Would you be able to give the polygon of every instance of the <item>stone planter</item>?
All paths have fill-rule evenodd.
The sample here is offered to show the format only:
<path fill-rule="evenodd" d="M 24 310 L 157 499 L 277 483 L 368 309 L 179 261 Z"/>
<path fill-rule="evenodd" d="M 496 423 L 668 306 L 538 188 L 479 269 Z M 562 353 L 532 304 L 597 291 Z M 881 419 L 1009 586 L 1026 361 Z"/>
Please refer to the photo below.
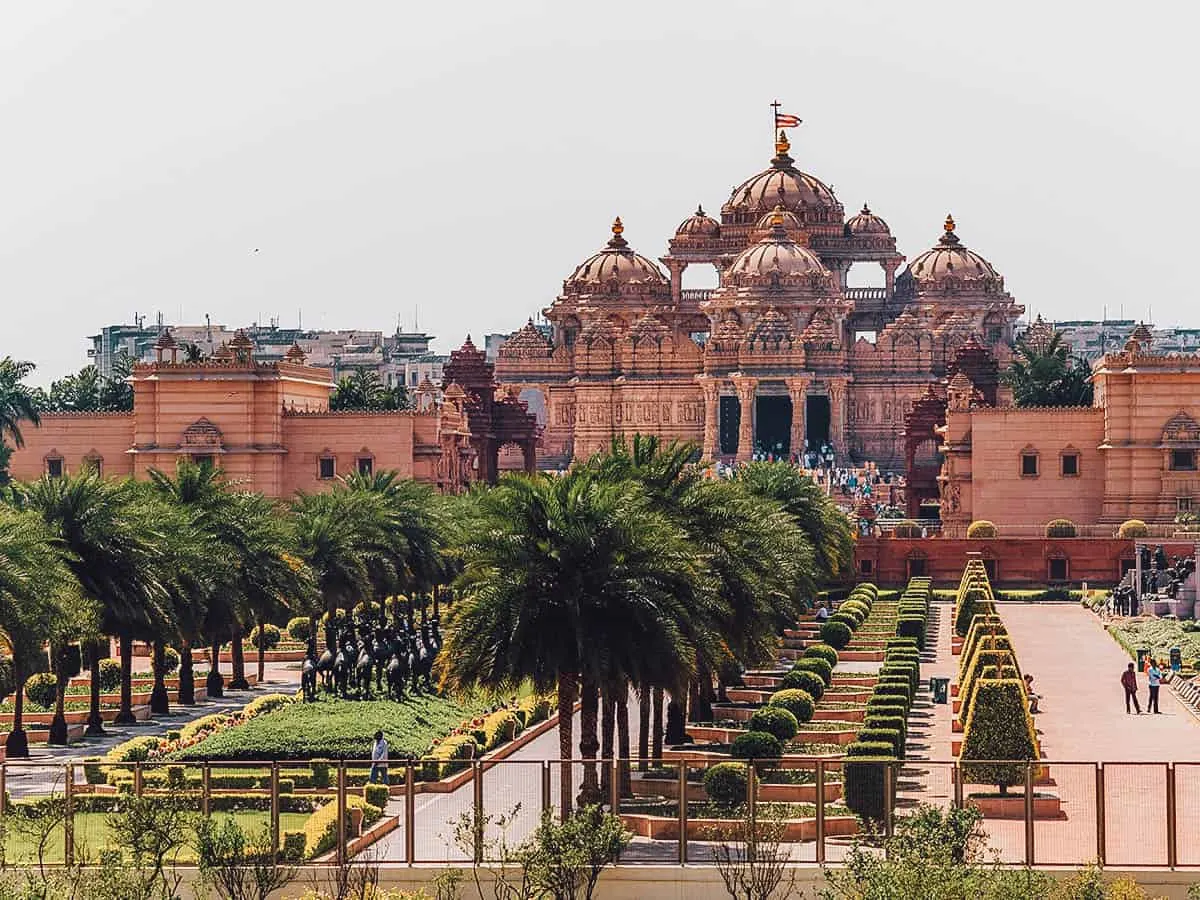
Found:
<path fill-rule="evenodd" d="M 978 808 L 985 819 L 1009 819 L 1024 820 L 1026 813 L 1026 807 L 1024 793 L 1003 796 L 981 796 L 974 794 L 968 795 L 967 803 Z M 1038 820 L 1048 820 L 1065 819 L 1066 815 L 1061 808 L 1061 799 L 1053 794 L 1035 793 L 1032 804 L 1033 819 Z"/>
<path fill-rule="evenodd" d="M 620 817 L 625 826 L 636 835 L 654 840 L 678 841 L 679 837 L 679 823 L 677 818 L 635 813 L 621 813 Z M 690 841 L 734 838 L 740 822 L 734 820 L 689 818 L 687 824 L 687 836 Z M 789 842 L 810 841 L 816 839 L 816 819 L 811 819 L 789 820 L 786 824 L 782 840 Z M 828 816 L 825 820 L 825 836 L 852 836 L 858 832 L 857 818 L 852 816 Z"/>

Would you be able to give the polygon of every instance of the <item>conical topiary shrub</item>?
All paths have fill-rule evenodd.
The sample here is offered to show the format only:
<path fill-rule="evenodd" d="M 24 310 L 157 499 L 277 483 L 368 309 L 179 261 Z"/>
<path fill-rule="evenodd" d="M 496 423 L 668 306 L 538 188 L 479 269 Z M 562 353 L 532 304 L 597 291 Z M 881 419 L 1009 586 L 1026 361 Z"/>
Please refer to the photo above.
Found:
<path fill-rule="evenodd" d="M 996 784 L 1001 794 L 1007 793 L 1008 788 L 1024 782 L 1026 762 L 1038 759 L 1036 743 L 1023 685 L 1017 678 L 991 681 L 981 680 L 977 686 L 966 723 L 960 757 L 964 779 L 974 784 Z M 971 760 L 1003 761 L 1011 759 L 1011 763 L 1000 762 L 972 763 Z"/>

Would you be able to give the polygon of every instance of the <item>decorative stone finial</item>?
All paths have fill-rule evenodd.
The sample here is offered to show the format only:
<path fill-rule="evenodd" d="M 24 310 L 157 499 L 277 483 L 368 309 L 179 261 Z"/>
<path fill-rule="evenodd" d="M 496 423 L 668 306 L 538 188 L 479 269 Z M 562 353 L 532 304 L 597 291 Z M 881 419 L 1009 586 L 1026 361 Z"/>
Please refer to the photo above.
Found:
<path fill-rule="evenodd" d="M 619 216 L 615 218 L 611 228 L 613 237 L 608 242 L 607 246 L 616 249 L 623 249 L 627 247 L 628 243 L 623 237 L 624 226 Z"/>
<path fill-rule="evenodd" d="M 953 233 L 955 229 L 955 222 L 951 214 L 948 213 L 944 223 L 944 230 L 949 233 Z"/>
<path fill-rule="evenodd" d="M 698 204 L 697 209 L 695 215 L 698 216 L 704 216 L 705 214 L 702 208 L 702 205 Z"/>
<path fill-rule="evenodd" d="M 865 201 L 860 214 L 863 215 L 871 215 L 871 211 L 868 205 Z"/>
<path fill-rule="evenodd" d="M 790 149 L 790 143 L 784 130 L 780 129 L 777 138 L 775 146 L 776 153 L 779 157 L 787 154 Z"/>
<path fill-rule="evenodd" d="M 939 242 L 942 246 L 958 245 L 960 241 L 955 232 L 956 225 L 952 215 L 948 213 L 943 224 L 944 232 Z"/>

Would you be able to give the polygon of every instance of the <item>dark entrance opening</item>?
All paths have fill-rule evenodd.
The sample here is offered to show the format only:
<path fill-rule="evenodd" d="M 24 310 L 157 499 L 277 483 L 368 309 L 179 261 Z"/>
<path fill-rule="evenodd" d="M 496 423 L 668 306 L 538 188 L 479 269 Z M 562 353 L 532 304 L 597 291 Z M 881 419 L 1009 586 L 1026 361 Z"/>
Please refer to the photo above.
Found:
<path fill-rule="evenodd" d="M 810 449 L 819 450 L 822 444 L 828 443 L 830 435 L 830 422 L 831 412 L 830 401 L 827 396 L 811 395 L 806 398 L 806 430 L 805 437 Z"/>
<path fill-rule="evenodd" d="M 915 577 L 923 577 L 927 575 L 926 558 L 909 558 L 907 561 L 907 575 L 910 580 Z"/>
<path fill-rule="evenodd" d="M 720 398 L 719 417 L 719 452 L 723 455 L 734 455 L 738 450 L 738 439 L 741 417 L 740 403 L 736 397 L 724 396 Z"/>
<path fill-rule="evenodd" d="M 783 396 L 768 396 L 756 397 L 755 438 L 755 449 L 760 452 L 786 458 L 790 451 L 790 435 L 792 419 L 792 406 L 790 398 Z"/>
<path fill-rule="evenodd" d="M 983 564 L 990 583 L 995 586 L 998 581 L 996 560 L 992 559 L 984 559 Z"/>

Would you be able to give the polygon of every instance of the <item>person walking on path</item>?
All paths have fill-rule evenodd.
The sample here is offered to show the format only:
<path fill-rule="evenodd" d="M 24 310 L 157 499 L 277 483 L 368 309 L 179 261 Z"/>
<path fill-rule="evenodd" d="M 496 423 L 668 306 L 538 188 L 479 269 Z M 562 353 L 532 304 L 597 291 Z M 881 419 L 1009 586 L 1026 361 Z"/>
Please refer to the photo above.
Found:
<path fill-rule="evenodd" d="M 372 763 L 369 780 L 372 784 L 377 783 L 388 784 L 389 780 L 388 773 L 388 744 L 385 739 L 382 731 L 376 731 L 371 755 Z"/>
<path fill-rule="evenodd" d="M 1126 670 L 1122 675 L 1120 680 L 1125 692 L 1125 703 L 1127 715 L 1130 713 L 1130 705 L 1131 701 L 1134 708 L 1139 716 L 1141 713 L 1140 705 L 1137 696 L 1137 688 L 1135 668 L 1134 663 L 1130 662 Z"/>
<path fill-rule="evenodd" d="M 1151 660 L 1147 674 L 1149 695 L 1147 707 L 1147 712 L 1160 713 L 1159 704 L 1159 693 L 1162 677 L 1162 673 L 1155 660 Z"/>

